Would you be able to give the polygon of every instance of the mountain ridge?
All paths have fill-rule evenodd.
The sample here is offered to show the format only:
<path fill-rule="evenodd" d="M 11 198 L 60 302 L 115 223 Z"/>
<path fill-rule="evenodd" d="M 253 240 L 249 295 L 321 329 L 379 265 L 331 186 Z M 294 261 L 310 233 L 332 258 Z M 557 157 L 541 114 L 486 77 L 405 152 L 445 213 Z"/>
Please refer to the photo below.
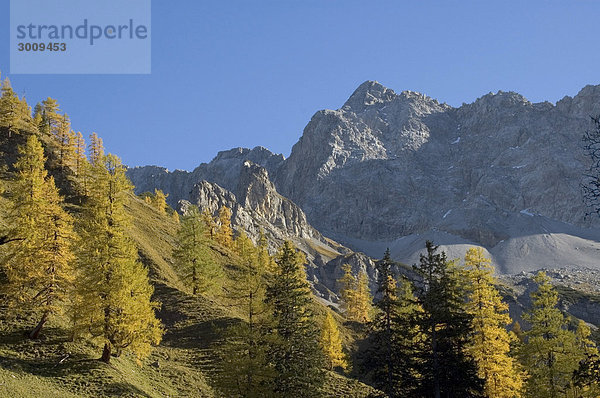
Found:
<path fill-rule="evenodd" d="M 222 151 L 209 163 L 205 163 L 186 175 L 189 181 L 201 177 L 235 192 L 237 184 L 236 175 L 244 160 L 249 160 L 265 167 L 278 192 L 295 202 L 305 212 L 309 223 L 322 233 L 354 249 L 371 253 L 369 241 L 384 247 L 403 237 L 438 231 L 454 236 L 468 244 L 484 246 L 504 272 L 517 272 L 534 267 L 532 258 L 525 258 L 524 266 L 515 263 L 515 249 L 503 249 L 497 245 L 521 247 L 533 244 L 529 257 L 544 250 L 546 243 L 540 243 L 545 232 L 541 225 L 531 229 L 530 213 L 562 225 L 551 233 L 562 234 L 586 247 L 586 252 L 595 253 L 598 221 L 586 219 L 579 189 L 581 175 L 587 166 L 580 140 L 589 123 L 589 116 L 600 113 L 600 86 L 587 85 L 573 97 L 566 96 L 554 104 L 547 102 L 532 103 L 519 93 L 501 91 L 484 95 L 473 102 L 456 108 L 416 92 L 403 91 L 399 94 L 375 81 L 366 81 L 358 87 L 339 109 L 316 111 L 288 158 L 274 154 L 262 147 Z M 147 168 L 130 169 L 129 176 L 140 189 L 157 187 L 172 195 L 171 201 L 189 194 L 190 183 L 176 173 L 162 172 L 149 177 Z M 395 257 L 407 263 L 420 249 L 415 248 L 415 253 Z M 594 262 L 592 255 L 586 255 L 579 260 L 586 265 Z M 592 240 L 585 230 L 594 227 Z M 569 224 L 579 228 L 575 233 Z M 547 266 L 562 266 L 555 262 Z"/>

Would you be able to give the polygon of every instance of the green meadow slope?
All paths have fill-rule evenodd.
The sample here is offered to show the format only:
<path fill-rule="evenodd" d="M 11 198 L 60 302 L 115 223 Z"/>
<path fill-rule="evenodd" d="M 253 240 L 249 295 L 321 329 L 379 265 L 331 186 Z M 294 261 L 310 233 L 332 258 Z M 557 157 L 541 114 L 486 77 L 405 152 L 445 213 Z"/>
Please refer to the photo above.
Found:
<path fill-rule="evenodd" d="M 166 330 L 163 341 L 143 364 L 139 365 L 133 357 L 126 355 L 113 359 L 109 365 L 99 362 L 100 349 L 88 343 L 71 341 L 68 316 L 64 315 L 51 321 L 38 341 L 25 338 L 24 331 L 34 324 L 34 319 L 21 318 L 15 319 L 3 311 L 0 320 L 0 396 L 23 397 L 105 397 L 112 396 L 135 397 L 216 397 L 220 396 L 212 385 L 216 370 L 219 366 L 216 351 L 224 328 L 231 323 L 241 321 L 240 317 L 218 291 L 199 296 L 192 296 L 175 271 L 171 253 L 178 224 L 169 217 L 162 215 L 145 202 L 132 195 L 127 208 L 134 222 L 130 233 L 137 245 L 140 258 L 147 267 L 155 290 L 155 300 L 163 304 L 158 314 Z M 346 377 L 329 372 L 324 388 L 327 397 L 365 397 L 375 392 L 372 388 Z M 213 255 L 226 271 L 226 276 L 236 272 L 236 255 L 223 248 L 213 246 Z M 341 327 L 345 345 L 350 348 L 358 335 L 351 328 Z M 315 311 L 322 316 L 329 310 L 315 300 Z M 73 205 L 72 210 L 77 212 L 77 206 Z M 344 321 L 336 315 L 339 323 Z"/>

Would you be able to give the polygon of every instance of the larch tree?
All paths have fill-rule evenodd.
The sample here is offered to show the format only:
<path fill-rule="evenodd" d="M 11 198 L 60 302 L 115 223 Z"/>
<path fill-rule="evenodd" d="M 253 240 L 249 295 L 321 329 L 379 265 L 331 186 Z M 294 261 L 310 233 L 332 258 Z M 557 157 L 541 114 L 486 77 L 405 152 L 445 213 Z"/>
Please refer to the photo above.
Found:
<path fill-rule="evenodd" d="M 220 279 L 221 275 L 220 269 L 214 259 L 209 248 L 204 225 L 201 220 L 199 211 L 196 206 L 191 206 L 183 216 L 177 235 L 176 244 L 173 254 L 175 260 L 178 268 L 183 278 L 191 287 L 194 295 L 205 292 L 217 285 Z"/>
<path fill-rule="evenodd" d="M 15 306 L 16 311 L 27 314 L 36 314 L 41 318 L 30 334 L 30 338 L 37 338 L 43 327 L 51 316 L 61 312 L 72 291 L 74 275 L 72 264 L 74 258 L 71 248 L 71 242 L 74 238 L 72 217 L 62 208 L 63 201 L 59 194 L 52 177 L 48 177 L 44 166 L 45 160 L 42 145 L 35 136 L 31 135 L 24 146 L 19 148 L 19 157 L 15 165 L 15 178 L 12 186 L 10 220 L 12 227 L 10 234 L 15 239 L 9 246 L 7 255 L 3 264 L 3 271 L 7 278 L 7 284 L 3 287 L 7 297 Z"/>
<path fill-rule="evenodd" d="M 448 260 L 444 252 L 437 253 L 438 247 L 431 242 L 426 241 L 426 255 L 421 255 L 419 264 L 413 267 L 421 279 L 416 285 L 416 295 L 423 310 L 418 319 L 418 325 L 423 335 L 425 345 L 420 355 L 420 367 L 419 371 L 421 375 L 420 394 L 437 398 L 444 396 L 476 397 L 482 394 L 483 382 L 478 376 L 475 362 L 466 355 L 465 350 L 471 330 L 472 316 L 466 312 L 464 300 L 466 295 L 463 272 L 454 262 Z"/>
<path fill-rule="evenodd" d="M 110 155 L 92 157 L 90 191 L 84 206 L 81 222 L 78 260 L 82 275 L 78 282 L 78 298 L 74 313 L 75 334 L 89 337 L 103 345 L 102 361 L 108 363 L 112 355 L 120 355 L 124 349 L 132 351 L 140 361 L 148 355 L 152 345 L 157 345 L 161 339 L 163 330 L 155 314 L 159 304 L 151 300 L 153 289 L 148 278 L 148 271 L 139 261 L 136 247 L 127 234 L 131 226 L 131 218 L 126 214 L 125 206 L 132 193 L 132 186 L 125 174 L 125 168 L 117 157 Z"/>
<path fill-rule="evenodd" d="M 357 321 L 364 323 L 369 322 L 371 314 L 372 308 L 371 304 L 373 299 L 370 291 L 369 284 L 369 280 L 367 275 L 365 271 L 360 271 L 358 276 L 355 296 L 356 310 L 355 312 Z"/>
<path fill-rule="evenodd" d="M 74 136 L 74 161 L 73 165 L 75 174 L 76 177 L 80 178 L 84 176 L 85 165 L 87 162 L 85 151 L 86 148 L 85 141 L 81 132 L 77 132 Z"/>
<path fill-rule="evenodd" d="M 157 209 L 160 214 L 166 215 L 167 204 L 166 199 L 168 196 L 168 194 L 165 194 L 162 190 L 156 189 L 154 191 L 154 195 L 152 199 L 152 203 L 155 208 Z"/>
<path fill-rule="evenodd" d="M 531 324 L 531 329 L 525 332 L 526 341 L 521 350 L 520 355 L 521 360 L 529 376 L 527 383 L 527 395 L 533 397 L 563 397 L 571 387 L 573 373 L 578 369 L 580 361 L 584 358 L 584 350 L 578 346 L 575 334 L 567 328 L 567 321 L 561 311 L 557 308 L 558 300 L 558 295 L 546 274 L 540 271 L 536 275 L 534 280 L 537 284 L 537 290 L 531 293 L 532 308 L 522 317 Z"/>
<path fill-rule="evenodd" d="M 277 271 L 277 265 L 272 257 L 269 252 L 268 247 L 268 241 L 264 232 L 261 228 L 259 232 L 259 237 L 257 243 L 257 260 L 261 268 L 265 270 L 269 273 L 273 273 Z"/>
<path fill-rule="evenodd" d="M 490 259 L 484 257 L 483 248 L 469 248 L 465 257 L 465 265 L 468 271 L 469 286 L 468 299 L 466 306 L 467 313 L 471 315 L 471 333 L 469 341 L 465 348 L 466 353 L 476 362 L 479 377 L 484 380 L 484 393 L 486 397 L 495 398 L 514 398 L 522 396 L 524 378 L 517 361 L 510 356 L 511 342 L 515 337 L 508 332 L 507 328 L 512 322 L 508 313 L 508 305 L 503 302 L 496 286 Z"/>
<path fill-rule="evenodd" d="M 5 127 L 8 131 L 8 136 L 10 137 L 14 134 L 18 133 L 19 113 L 20 102 L 18 96 L 14 93 L 10 81 L 7 77 L 1 85 L 0 108 L 0 127 Z"/>
<path fill-rule="evenodd" d="M 75 159 L 75 153 L 76 147 L 75 136 L 71 129 L 71 124 L 69 116 L 65 113 L 60 119 L 56 130 L 55 137 L 57 144 L 58 160 L 60 168 L 72 167 Z"/>
<path fill-rule="evenodd" d="M 37 131 L 33 123 L 31 116 L 31 111 L 24 98 L 20 99 L 14 91 L 8 78 L 7 77 L 1 85 L 0 106 L 0 127 L 6 128 L 9 138 L 14 134 L 18 133 L 22 130 L 30 132 L 34 132 Z"/>
<path fill-rule="evenodd" d="M 342 269 L 343 274 L 337 281 L 340 287 L 339 292 L 341 303 L 340 307 L 345 313 L 348 320 L 357 320 L 354 311 L 355 295 L 357 284 L 356 278 L 352 272 L 352 268 L 350 264 L 343 264 Z"/>
<path fill-rule="evenodd" d="M 226 206 L 222 206 L 219 210 L 218 217 L 218 226 L 215 237 L 216 242 L 227 248 L 232 248 L 233 244 L 233 231 L 231 225 L 231 218 L 232 214 L 230 209 Z"/>
<path fill-rule="evenodd" d="M 322 327 L 320 343 L 326 358 L 327 367 L 330 371 L 336 368 L 347 369 L 348 363 L 345 355 L 343 352 L 341 336 L 336 322 L 330 312 L 328 311 Z"/>
<path fill-rule="evenodd" d="M 60 125 L 61 119 L 59 104 L 55 99 L 48 97 L 46 100 L 42 101 L 40 109 L 41 115 L 41 123 L 39 127 L 40 132 L 44 134 L 51 135 L 56 135 L 57 132 Z"/>
<path fill-rule="evenodd" d="M 352 267 L 348 264 L 342 266 L 343 276 L 337 281 L 340 286 L 340 290 L 341 307 L 345 314 L 348 320 L 364 323 L 369 321 L 370 317 L 372 298 L 368 283 L 368 278 L 365 272 L 361 271 L 357 278 L 352 272 Z"/>
<path fill-rule="evenodd" d="M 318 342 L 319 334 L 311 308 L 312 302 L 310 288 L 306 278 L 304 267 L 306 260 L 304 255 L 296 249 L 290 241 L 285 241 L 279 249 L 275 257 L 277 269 L 268 286 L 265 301 L 269 308 L 272 318 L 272 328 L 267 355 L 269 360 L 273 365 L 276 376 L 274 391 L 281 396 L 292 396 L 300 398 L 319 396 L 323 378 L 322 366 L 324 365 L 324 357 Z"/>
<path fill-rule="evenodd" d="M 104 151 L 103 140 L 95 133 L 90 134 L 90 143 L 88 147 L 88 151 L 89 161 L 92 164 L 96 164 L 101 163 L 104 156 Z"/>
<path fill-rule="evenodd" d="M 215 238 L 215 236 L 217 229 L 217 225 L 213 216 L 209 209 L 205 208 L 201 213 L 201 220 L 205 228 L 207 238 L 211 239 L 211 240 Z"/>
<path fill-rule="evenodd" d="M 572 395 L 577 397 L 588 398 L 596 397 L 600 396 L 600 358 L 597 346 L 591 338 L 591 329 L 583 320 L 579 320 L 575 333 L 576 339 L 576 343 L 584 354 L 584 358 L 580 361 L 578 369 L 574 372 L 574 378 L 571 389 Z"/>

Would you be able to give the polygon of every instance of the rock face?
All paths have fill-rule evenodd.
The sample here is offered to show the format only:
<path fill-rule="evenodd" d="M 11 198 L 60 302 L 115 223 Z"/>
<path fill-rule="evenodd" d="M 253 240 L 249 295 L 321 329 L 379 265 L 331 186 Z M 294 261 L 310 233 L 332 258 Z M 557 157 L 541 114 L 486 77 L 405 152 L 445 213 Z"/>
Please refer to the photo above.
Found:
<path fill-rule="evenodd" d="M 213 182 L 230 191 L 235 191 L 238 185 L 238 181 L 243 163 L 247 160 L 265 168 L 270 173 L 274 172 L 284 160 L 283 155 L 277 155 L 262 147 L 255 147 L 254 149 L 236 148 L 226 151 L 219 152 L 215 158 L 209 163 L 202 164 L 191 172 L 177 170 L 170 172 L 166 168 L 155 166 L 147 166 L 131 168 L 126 173 L 134 184 L 136 193 L 148 191 L 152 192 L 156 189 L 160 189 L 169 194 L 167 201 L 172 207 L 176 207 L 178 200 L 189 200 L 191 191 L 195 184 L 203 180 Z"/>
<path fill-rule="evenodd" d="M 587 86 L 574 97 L 566 97 L 556 103 L 532 103 L 516 92 L 491 93 L 456 109 L 419 93 L 405 91 L 398 94 L 376 82 L 369 81 L 362 84 L 339 110 L 321 110 L 312 117 L 287 160 L 262 148 L 233 150 L 220 153 L 212 162 L 200 166 L 191 173 L 152 168 L 134 168 L 128 173 L 139 191 L 161 188 L 170 194 L 170 200 L 188 199 L 192 186 L 201 180 L 215 182 L 245 200 L 252 194 L 255 206 L 273 206 L 280 215 L 270 215 L 274 224 L 283 222 L 290 213 L 283 203 L 272 203 L 270 199 L 258 200 L 266 181 L 258 183 L 253 192 L 244 193 L 238 185 L 244 176 L 241 172 L 245 159 L 265 168 L 278 192 L 297 204 L 306 214 L 307 221 L 325 235 L 376 258 L 389 246 L 395 258 L 406 263 L 414 263 L 425 239 L 431 238 L 459 256 L 465 247 L 474 244 L 485 247 L 501 271 L 508 273 L 546 267 L 578 266 L 600 267 L 597 257 L 600 238 L 599 223 L 585 218 L 586 210 L 581 198 L 580 182 L 587 163 L 583 154 L 581 138 L 585 130 L 591 128 L 590 116 L 600 114 L 600 86 Z M 282 224 L 292 234 L 307 233 Z"/>
<path fill-rule="evenodd" d="M 290 200 L 280 195 L 269 179 L 266 169 L 249 161 L 244 161 L 238 173 L 236 194 L 213 182 L 209 182 L 204 180 L 194 185 L 189 194 L 190 201 L 180 201 L 180 208 L 184 209 L 190 202 L 200 207 L 201 210 L 207 209 L 216 214 L 221 206 L 228 206 L 232 211 L 232 225 L 242 228 L 253 238 L 258 238 L 260 228 L 263 228 L 268 235 L 280 241 L 287 238 L 293 238 L 310 239 L 327 244 L 325 238 L 309 224 L 303 211 Z"/>
<path fill-rule="evenodd" d="M 324 264 L 349 252 L 349 250 L 324 237 L 308 223 L 304 212 L 290 200 L 280 195 L 270 180 L 266 169 L 247 160 L 241 164 L 237 178 L 237 187 L 234 193 L 213 182 L 201 181 L 193 186 L 188 195 L 189 200 L 179 200 L 178 210 L 184 214 L 189 206 L 196 205 L 202 211 L 206 209 L 216 215 L 221 206 L 228 206 L 232 211 L 232 224 L 235 230 L 244 230 L 250 238 L 257 242 L 261 230 L 265 233 L 272 253 L 286 239 L 291 239 L 308 257 L 307 275 L 317 294 L 331 302 L 337 302 L 335 281 L 330 278 L 321 278 L 320 270 Z"/>
<path fill-rule="evenodd" d="M 572 247 L 564 256 L 551 260 L 548 255 L 541 258 L 557 266 L 596 263 L 599 233 L 581 228 L 591 226 L 584 218 L 586 210 L 581 198 L 579 185 L 586 166 L 581 140 L 583 132 L 591 127 L 589 115 L 600 114 L 600 86 L 587 86 L 574 98 L 566 97 L 555 105 L 548 103 L 532 104 L 519 94 L 502 92 L 486 95 L 471 104 L 453 108 L 420 94 L 407 91 L 397 94 L 375 82 L 363 83 L 340 109 L 317 112 L 305 129 L 303 135 L 277 173 L 276 184 L 279 190 L 301 206 L 314 226 L 326 235 L 378 258 L 387 245 L 400 245 L 393 253 L 398 260 L 414 262 L 417 250 L 398 243 L 399 238 L 437 235 L 443 244 L 477 244 L 487 248 L 504 273 L 544 266 L 536 256 L 551 249 Z"/>

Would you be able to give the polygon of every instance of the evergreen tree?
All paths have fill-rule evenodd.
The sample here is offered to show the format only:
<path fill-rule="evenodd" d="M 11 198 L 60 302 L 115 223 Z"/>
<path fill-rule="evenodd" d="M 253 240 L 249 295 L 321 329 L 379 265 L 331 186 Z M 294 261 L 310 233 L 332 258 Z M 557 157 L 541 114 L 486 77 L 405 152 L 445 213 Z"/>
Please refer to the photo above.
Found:
<path fill-rule="evenodd" d="M 417 371 L 418 350 L 421 338 L 420 333 L 416 325 L 416 320 L 421 310 L 413 294 L 410 282 L 404 278 L 398 289 L 392 271 L 392 261 L 388 249 L 382 260 L 377 263 L 378 279 L 378 299 L 375 304 L 377 312 L 369 326 L 366 351 L 362 355 L 361 367 L 371 384 L 385 392 L 390 398 L 401 397 L 411 397 L 415 395 L 420 376 Z"/>
<path fill-rule="evenodd" d="M 281 396 L 293 396 L 298 398 L 319 396 L 323 378 L 321 367 L 324 363 L 323 354 L 318 343 L 319 331 L 315 324 L 314 317 L 310 307 L 312 303 L 310 290 L 304 269 L 305 259 L 304 255 L 296 249 L 290 241 L 285 241 L 279 249 L 275 259 L 277 268 L 272 281 L 267 288 L 266 302 L 270 309 L 273 321 L 271 340 L 268 351 L 268 357 L 274 367 L 276 378 L 274 391 Z"/>
<path fill-rule="evenodd" d="M 491 264 L 491 260 L 485 257 L 481 248 L 470 248 L 467 252 L 465 258 L 465 265 L 468 271 L 470 291 L 466 308 L 467 313 L 471 315 L 471 328 L 472 332 L 469 342 L 465 348 L 466 352 L 477 363 L 478 375 L 484 382 L 484 392 L 486 397 L 496 398 L 513 398 L 522 396 L 523 377 L 516 362 L 509 354 L 511 342 L 515 337 L 510 335 L 506 328 L 512 322 L 508 313 L 508 305 L 502 302 L 500 295 L 494 285 L 493 268 Z"/>
<path fill-rule="evenodd" d="M 338 327 L 332 315 L 328 312 L 322 328 L 321 336 L 320 340 L 321 346 L 325 354 L 328 369 L 332 370 L 335 368 L 347 369 L 348 364 L 342 349 L 342 342 Z"/>
<path fill-rule="evenodd" d="M 195 206 L 191 206 L 183 217 L 177 236 L 177 240 L 176 247 L 173 253 L 176 263 L 182 274 L 184 279 L 191 285 L 194 295 L 205 292 L 217 284 L 221 274 L 218 266 L 212 257 L 208 244 L 203 223 L 201 223 L 199 209 Z"/>
<path fill-rule="evenodd" d="M 215 240 L 223 246 L 228 248 L 232 248 L 233 244 L 233 231 L 231 225 L 231 210 L 227 206 L 223 206 L 219 209 L 218 220 L 218 228 L 215 236 Z"/>
<path fill-rule="evenodd" d="M 52 177 L 48 177 L 44 165 L 45 161 L 42 145 L 35 136 L 31 135 L 24 146 L 19 148 L 20 157 L 15 165 L 16 174 L 12 195 L 13 207 L 11 213 L 12 230 L 9 235 L 15 237 L 3 262 L 3 271 L 7 278 L 7 284 L 3 287 L 7 298 L 16 305 L 15 310 L 22 313 L 34 313 L 41 317 L 38 324 L 30 333 L 30 338 L 36 338 L 49 318 L 62 310 L 62 306 L 70 294 L 74 276 L 71 264 L 74 257 L 71 250 L 71 242 L 74 237 L 71 217 L 62 208 L 62 201 Z"/>
<path fill-rule="evenodd" d="M 427 253 L 420 256 L 420 263 L 414 267 L 421 280 L 417 287 L 418 301 L 423 310 L 418 319 L 418 325 L 423 334 L 425 346 L 420 356 L 420 373 L 422 378 L 420 395 L 436 397 L 449 396 L 471 397 L 480 396 L 483 386 L 482 380 L 477 375 L 475 362 L 466 356 L 465 351 L 468 337 L 471 333 L 471 324 L 472 316 L 465 311 L 464 301 L 466 293 L 461 270 L 452 262 L 448 261 L 445 252 L 436 253 L 438 247 L 428 240 L 426 246 Z"/>
<path fill-rule="evenodd" d="M 112 355 L 120 355 L 123 349 L 131 350 L 140 361 L 149 354 L 151 346 L 159 343 L 162 335 L 162 327 L 154 314 L 159 305 L 151 300 L 153 289 L 148 279 L 148 271 L 138 260 L 137 251 L 133 242 L 127 235 L 132 223 L 125 211 L 125 206 L 132 192 L 132 187 L 125 175 L 125 168 L 115 155 L 97 156 L 93 160 L 89 195 L 84 206 L 81 225 L 81 239 L 79 243 L 79 265 L 83 275 L 79 278 L 77 303 L 74 313 L 75 335 L 89 336 L 104 346 L 101 360 L 108 363 Z"/>
<path fill-rule="evenodd" d="M 521 360 L 526 370 L 530 376 L 527 383 L 527 391 L 529 397 L 564 397 L 571 386 L 572 376 L 578 367 L 580 360 L 584 359 L 583 349 L 577 345 L 575 334 L 567 329 L 567 322 L 561 311 L 557 308 L 558 300 L 558 295 L 544 272 L 538 272 L 534 279 L 538 286 L 536 291 L 531 294 L 532 308 L 522 317 L 531 324 L 531 329 L 525 332 L 526 341 L 520 354 Z"/>
<path fill-rule="evenodd" d="M 227 288 L 227 298 L 244 313 L 244 322 L 230 327 L 226 333 L 227 339 L 223 347 L 221 356 L 223 368 L 220 373 L 219 380 L 219 389 L 231 397 L 259 397 L 272 396 L 274 371 L 267 359 L 266 350 L 268 342 L 266 337 L 268 326 L 264 301 L 265 297 L 265 275 L 267 271 L 265 265 L 258 258 L 258 251 L 243 230 L 235 241 L 235 250 L 240 258 L 241 272 L 233 277 L 232 286 Z"/>

